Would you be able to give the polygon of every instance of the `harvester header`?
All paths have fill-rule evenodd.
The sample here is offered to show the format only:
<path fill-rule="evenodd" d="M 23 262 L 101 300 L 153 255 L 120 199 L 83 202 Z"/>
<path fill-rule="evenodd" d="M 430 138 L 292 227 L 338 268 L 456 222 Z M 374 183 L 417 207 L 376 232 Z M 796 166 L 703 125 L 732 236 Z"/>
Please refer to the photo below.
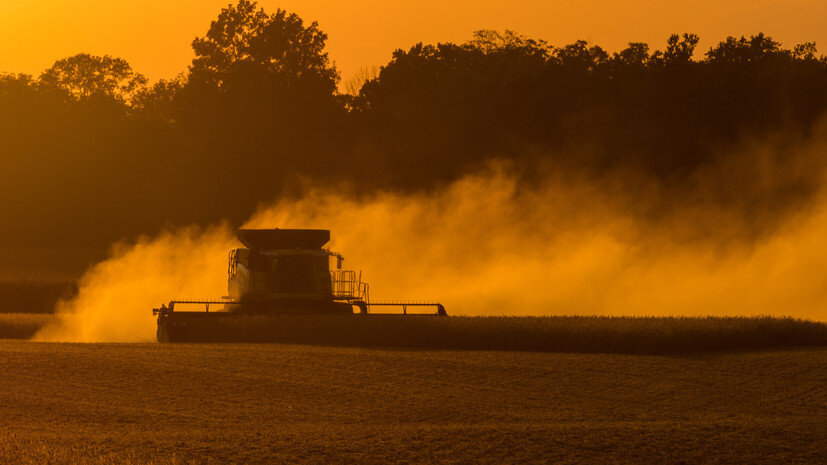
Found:
<path fill-rule="evenodd" d="M 399 300 L 373 303 L 369 297 L 369 285 L 362 281 L 362 272 L 342 269 L 343 255 L 323 248 L 330 240 L 330 231 L 318 229 L 238 229 L 237 239 L 245 246 L 232 249 L 229 254 L 228 273 L 228 296 L 211 300 L 174 300 L 152 311 L 158 316 L 158 340 L 162 342 L 175 341 L 201 340 L 197 334 L 216 334 L 216 325 L 229 324 L 247 315 L 348 315 L 355 318 L 354 307 L 360 316 L 379 315 L 370 311 L 372 307 L 400 307 L 403 315 L 408 315 L 408 309 L 433 308 L 437 316 L 446 316 L 445 308 L 439 302 L 415 302 Z M 183 305 L 204 305 L 204 311 L 182 311 L 177 308 Z M 211 331 L 200 331 L 211 325 Z"/>

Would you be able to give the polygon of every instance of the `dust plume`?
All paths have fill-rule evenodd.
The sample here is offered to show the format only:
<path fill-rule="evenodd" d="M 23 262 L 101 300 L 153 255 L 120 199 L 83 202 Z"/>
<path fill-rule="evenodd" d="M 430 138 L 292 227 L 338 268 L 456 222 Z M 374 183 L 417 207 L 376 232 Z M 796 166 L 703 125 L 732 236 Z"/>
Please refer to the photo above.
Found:
<path fill-rule="evenodd" d="M 612 213 L 610 197 L 595 203 L 554 185 L 522 193 L 515 178 L 502 172 L 463 178 L 436 195 L 411 196 L 387 194 L 361 201 L 341 198 L 335 194 L 317 193 L 293 202 L 282 202 L 255 215 L 246 227 L 300 226 L 332 228 L 336 233 L 333 245 L 352 259 L 350 266 L 363 270 L 371 286 L 371 298 L 440 299 L 453 314 L 495 315 L 599 314 L 604 315 L 788 315 L 823 320 L 827 315 L 827 249 L 822 245 L 827 229 L 827 202 L 820 200 L 818 208 L 805 218 L 794 221 L 769 237 L 745 244 L 729 244 L 722 250 L 720 244 L 700 243 L 682 244 L 664 232 L 662 225 L 644 227 L 625 216 Z"/>
<path fill-rule="evenodd" d="M 42 341 L 101 342 L 138 342 L 155 340 L 155 323 L 150 313 L 152 308 L 175 298 L 209 297 L 220 297 L 226 288 L 227 251 L 234 245 L 232 230 L 226 223 L 204 229 L 192 227 L 172 232 L 165 232 L 154 238 L 143 237 L 133 244 L 118 244 L 112 248 L 111 257 L 89 269 L 79 282 L 77 296 L 72 300 L 58 303 L 57 321 L 43 328 L 33 339 Z"/>
<path fill-rule="evenodd" d="M 827 193 L 817 187 L 823 183 L 823 154 L 827 132 L 823 130 L 797 144 L 786 144 L 781 157 L 773 144 L 751 142 L 679 188 L 669 189 L 628 172 L 598 179 L 563 170 L 545 169 L 540 183 L 527 182 L 511 165 L 495 162 L 436 191 L 411 194 L 384 192 L 360 196 L 340 187 L 307 188 L 303 195 L 262 206 L 243 226 L 257 228 L 323 228 L 332 230 L 331 248 L 344 253 L 346 268 L 361 270 L 371 287 L 371 298 L 439 300 L 454 315 L 766 315 L 827 319 Z M 80 283 L 76 299 L 59 304 L 59 322 L 42 330 L 35 339 L 58 341 L 152 341 L 155 324 L 149 310 L 173 298 L 217 298 L 226 293 L 227 251 L 237 245 L 230 225 L 223 224 L 204 229 L 186 228 L 113 248 L 112 257 L 90 269 Z M 790 197 L 781 207 L 754 199 L 775 199 L 782 195 Z M 796 189 L 809 184 L 816 189 Z"/>

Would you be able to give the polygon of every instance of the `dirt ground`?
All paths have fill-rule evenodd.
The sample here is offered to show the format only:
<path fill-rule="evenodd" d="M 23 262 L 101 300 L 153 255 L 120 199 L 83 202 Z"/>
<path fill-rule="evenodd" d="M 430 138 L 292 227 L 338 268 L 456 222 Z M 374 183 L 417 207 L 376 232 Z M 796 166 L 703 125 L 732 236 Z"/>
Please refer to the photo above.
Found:
<path fill-rule="evenodd" d="M 0 463 L 694 463 L 824 463 L 827 458 L 827 349 L 658 356 L 505 352 L 369 350 L 280 345 L 49 344 L 0 339 Z"/>

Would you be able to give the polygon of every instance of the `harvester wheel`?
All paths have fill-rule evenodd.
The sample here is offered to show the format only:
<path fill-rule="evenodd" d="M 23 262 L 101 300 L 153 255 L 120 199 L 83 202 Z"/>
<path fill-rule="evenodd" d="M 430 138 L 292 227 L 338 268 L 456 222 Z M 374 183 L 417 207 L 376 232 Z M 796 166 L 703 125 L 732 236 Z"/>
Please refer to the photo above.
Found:
<path fill-rule="evenodd" d="M 368 308 L 366 303 L 364 302 L 359 302 L 356 304 L 358 307 L 361 315 L 366 315 L 368 314 Z"/>

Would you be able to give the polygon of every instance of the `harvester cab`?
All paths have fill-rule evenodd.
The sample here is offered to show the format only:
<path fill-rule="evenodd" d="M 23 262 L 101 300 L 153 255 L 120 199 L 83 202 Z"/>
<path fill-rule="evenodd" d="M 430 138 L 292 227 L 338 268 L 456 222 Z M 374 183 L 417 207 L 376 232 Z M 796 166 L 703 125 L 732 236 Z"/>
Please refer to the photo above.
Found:
<path fill-rule="evenodd" d="M 237 238 L 244 247 L 232 249 L 229 254 L 228 275 L 228 295 L 219 300 L 174 300 L 152 311 L 158 318 L 158 340 L 162 342 L 179 339 L 175 334 L 184 332 L 197 321 L 207 319 L 223 319 L 248 315 L 284 315 L 295 314 L 318 315 L 354 315 L 354 308 L 362 315 L 370 315 L 372 307 L 400 307 L 406 316 L 409 308 L 433 308 L 438 316 L 446 316 L 445 308 L 437 302 L 387 301 L 373 303 L 369 297 L 369 285 L 362 281 L 361 272 L 342 269 L 343 256 L 324 247 L 330 240 L 330 230 L 300 229 L 239 229 Z M 204 305 L 203 311 L 179 311 L 182 305 Z"/>
<path fill-rule="evenodd" d="M 242 305 L 228 304 L 231 311 L 254 313 L 353 313 L 353 306 L 357 306 L 363 313 L 367 313 L 368 287 L 353 271 L 341 270 L 342 256 L 323 247 L 330 240 L 330 232 L 326 230 L 290 230 L 286 229 L 264 230 L 241 229 L 238 233 L 239 240 L 245 247 L 231 250 L 229 257 L 228 283 L 229 299 Z M 335 261 L 335 269 L 331 269 L 331 261 Z"/>

